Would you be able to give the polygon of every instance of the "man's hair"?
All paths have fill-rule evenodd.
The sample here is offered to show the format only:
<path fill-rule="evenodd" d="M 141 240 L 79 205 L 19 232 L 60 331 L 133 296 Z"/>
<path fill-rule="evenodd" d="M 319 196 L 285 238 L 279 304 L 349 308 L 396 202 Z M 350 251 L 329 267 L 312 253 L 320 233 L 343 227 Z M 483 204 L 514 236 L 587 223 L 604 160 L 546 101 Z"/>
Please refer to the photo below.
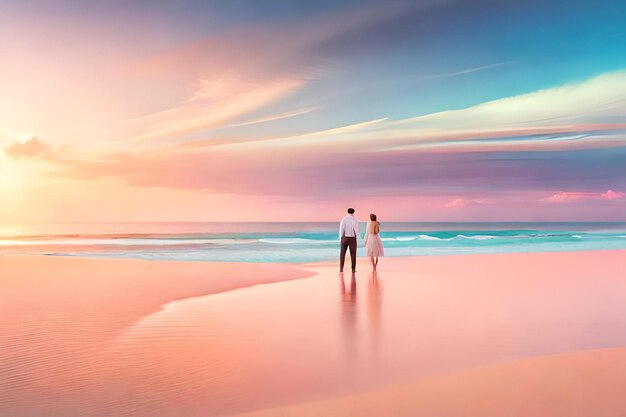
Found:
<path fill-rule="evenodd" d="M 356 210 L 352 208 L 348 208 L 347 211 L 349 214 L 353 214 L 355 211 Z"/>

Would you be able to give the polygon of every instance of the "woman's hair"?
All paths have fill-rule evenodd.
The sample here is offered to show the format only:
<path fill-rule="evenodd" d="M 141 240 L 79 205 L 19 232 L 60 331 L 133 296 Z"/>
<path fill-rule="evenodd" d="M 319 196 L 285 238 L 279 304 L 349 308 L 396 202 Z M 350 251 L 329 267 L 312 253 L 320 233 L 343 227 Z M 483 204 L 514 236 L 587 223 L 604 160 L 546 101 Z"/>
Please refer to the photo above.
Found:
<path fill-rule="evenodd" d="M 372 226 L 370 232 L 373 234 L 378 234 L 380 231 L 380 225 L 378 221 L 377 222 L 377 218 L 376 214 L 370 214 L 370 221 L 372 222 Z"/>

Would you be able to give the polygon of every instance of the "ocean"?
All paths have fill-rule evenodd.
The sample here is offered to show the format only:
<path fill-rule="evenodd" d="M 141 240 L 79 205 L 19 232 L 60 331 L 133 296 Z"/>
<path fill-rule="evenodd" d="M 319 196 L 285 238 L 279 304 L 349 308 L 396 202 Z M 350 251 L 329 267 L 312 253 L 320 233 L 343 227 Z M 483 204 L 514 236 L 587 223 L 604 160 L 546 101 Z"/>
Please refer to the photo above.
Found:
<path fill-rule="evenodd" d="M 221 223 L 165 222 L 161 223 L 77 223 L 33 224 L 26 226 L 0 229 L 0 255 L 26 254 L 30 255 L 120 258 L 156 260 L 244 262 L 310 262 L 335 259 L 338 255 L 338 222 L 297 223 Z M 391 222 L 382 224 L 381 237 L 385 246 L 386 255 L 391 257 L 483 253 L 539 252 L 626 249 L 626 223 L 441 223 Z M 358 255 L 364 257 L 364 248 L 361 240 Z M 365 231 L 365 222 L 360 227 Z"/>

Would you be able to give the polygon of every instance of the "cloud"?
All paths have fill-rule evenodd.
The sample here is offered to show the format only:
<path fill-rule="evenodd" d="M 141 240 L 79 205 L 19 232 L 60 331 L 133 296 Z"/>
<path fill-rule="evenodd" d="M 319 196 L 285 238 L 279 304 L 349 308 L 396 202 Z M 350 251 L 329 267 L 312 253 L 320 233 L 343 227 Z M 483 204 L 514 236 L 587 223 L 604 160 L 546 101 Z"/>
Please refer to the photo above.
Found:
<path fill-rule="evenodd" d="M 523 145 L 527 147 L 534 145 L 566 148 L 596 138 L 605 139 L 605 144 L 620 146 L 624 143 L 623 136 L 626 131 L 626 70 L 601 75 L 583 82 L 538 91 L 488 102 L 458 110 L 445 111 L 388 123 L 386 138 L 394 138 L 395 144 L 383 149 L 408 150 L 436 146 L 464 145 L 480 149 L 487 140 L 501 149 Z"/>
<path fill-rule="evenodd" d="M 422 79 L 426 80 L 433 79 L 454 77 L 468 74 L 486 70 L 503 66 L 510 65 L 516 63 L 513 61 L 506 61 L 493 64 L 479 66 L 451 72 L 431 75 L 427 75 L 419 76 L 418 79 Z"/>
<path fill-rule="evenodd" d="M 453 208 L 453 209 L 466 207 L 470 205 L 474 205 L 476 204 L 481 205 L 486 204 L 490 201 L 485 198 L 466 198 L 460 197 L 452 200 L 445 204 L 444 207 L 449 208 Z"/>
<path fill-rule="evenodd" d="M 288 147 L 309 145 L 315 147 L 326 145 L 336 148 L 350 147 L 357 143 L 360 151 L 376 152 L 399 151 L 427 151 L 437 148 L 451 152 L 465 150 L 505 150 L 574 149 L 624 146 L 626 142 L 626 70 L 601 75 L 583 82 L 487 102 L 463 109 L 440 112 L 412 118 L 397 120 L 386 117 L 351 124 L 355 129 L 333 128 L 281 137 L 269 137 L 254 141 L 244 141 L 246 147 Z"/>
<path fill-rule="evenodd" d="M 250 78 L 253 74 L 256 79 L 274 78 L 278 73 L 282 75 L 312 71 L 316 73 L 332 66 L 329 50 L 346 40 L 347 44 L 337 53 L 344 55 L 355 50 L 357 46 L 365 46 L 360 42 L 355 46 L 354 41 L 364 32 L 378 36 L 382 25 L 393 25 L 394 21 L 405 19 L 408 14 L 414 16 L 430 8 L 441 6 L 453 2 L 448 0 L 424 0 L 419 2 L 407 1 L 372 2 L 349 8 L 341 7 L 323 13 L 309 14 L 290 20 L 282 20 L 280 26 L 272 23 L 236 26 L 231 30 L 217 32 L 211 36 L 195 40 L 136 62 L 128 71 L 142 77 L 179 77 L 196 79 L 209 74 L 219 78 L 227 74 L 240 78 Z"/>
<path fill-rule="evenodd" d="M 309 113 L 315 109 L 313 108 L 302 108 L 282 113 L 274 114 L 258 118 L 251 120 L 233 124 L 226 126 L 227 127 L 238 127 L 266 123 L 285 119 L 299 116 L 305 114 Z"/>
<path fill-rule="evenodd" d="M 132 121 L 136 128 L 144 133 L 130 140 L 135 141 L 156 138 L 166 138 L 201 130 L 223 126 L 230 122 L 283 98 L 300 88 L 305 84 L 305 79 L 285 79 L 264 83 L 247 82 L 237 78 L 224 78 L 220 79 L 205 79 L 199 80 L 190 98 L 181 104 L 172 108 L 138 118 Z"/>
<path fill-rule="evenodd" d="M 247 146 L 258 144 L 273 147 L 285 145 L 293 147 L 311 146 L 318 147 L 331 144 L 336 145 L 344 140 L 348 140 L 356 133 L 360 131 L 366 131 L 371 127 L 379 124 L 385 122 L 388 118 L 380 118 L 322 130 L 296 135 L 274 138 L 266 138 L 259 141 L 249 141 L 242 146 Z M 236 144 L 233 148 L 241 146 L 242 144 Z M 224 145 L 228 148 L 230 146 Z"/>
<path fill-rule="evenodd" d="M 57 174 L 77 179 L 116 179 L 135 186 L 176 188 L 245 195 L 270 195 L 329 198 L 357 192 L 375 195 L 427 195 L 448 196 L 448 208 L 487 205 L 483 197 L 488 189 L 489 201 L 518 193 L 532 192 L 537 205 L 543 199 L 549 202 L 620 199 L 626 187 L 626 143 L 618 132 L 626 126 L 620 115 L 625 110 L 607 105 L 610 120 L 578 113 L 592 110 L 600 103 L 619 103 L 618 97 L 626 97 L 626 72 L 598 77 L 571 87 L 562 87 L 496 101 L 452 112 L 396 121 L 384 117 L 311 132 L 280 137 L 270 136 L 258 142 L 255 138 L 235 137 L 189 141 L 142 153 L 111 154 L 79 160 L 64 160 L 59 163 Z M 558 110 L 576 123 L 564 124 L 539 119 L 532 109 L 524 111 L 524 106 L 540 105 L 545 100 L 565 106 L 566 101 L 591 95 L 597 94 L 591 107 L 576 102 L 572 108 Z M 232 94 L 237 97 L 247 90 L 236 82 L 221 84 L 202 84 L 188 101 L 189 105 L 213 101 L 228 101 Z M 607 79 L 615 82 L 612 89 L 606 88 Z M 482 125 L 475 125 L 474 117 L 482 120 Z M 422 145 L 412 149 L 401 144 Z M 586 143 L 587 148 L 579 149 L 579 142 Z M 551 190 L 577 190 L 556 193 Z"/>
<path fill-rule="evenodd" d="M 409 152 L 365 153 L 348 150 L 298 148 L 226 149 L 210 147 L 208 151 L 204 149 L 178 152 L 106 155 L 95 159 L 67 160 L 58 162 L 57 175 L 83 180 L 102 179 L 116 179 L 134 186 L 200 190 L 209 192 L 245 195 L 278 195 L 291 197 L 328 198 L 349 195 L 354 193 L 366 195 L 431 195 L 450 196 L 447 201 L 451 207 L 486 204 L 485 193 L 489 192 L 489 200 L 529 192 L 535 192 L 534 202 L 547 190 L 574 189 L 594 196 L 597 189 L 614 190 L 603 192 L 606 198 L 621 196 L 617 190 L 626 190 L 626 148 L 571 151 L 501 152 L 456 152 L 452 153 L 428 152 L 413 153 Z M 574 194 L 562 198 L 576 198 Z"/>
<path fill-rule="evenodd" d="M 278 136 L 253 137 L 233 138 L 222 140 L 218 139 L 214 139 L 191 141 L 165 149 L 164 152 L 170 152 L 194 150 L 211 147 L 215 150 L 234 151 L 240 151 L 276 148 L 294 148 L 311 147 L 320 148 L 332 144 L 336 145 L 335 150 L 340 150 L 343 142 L 340 138 L 346 138 L 361 130 L 367 130 L 366 128 L 387 120 L 386 118 L 372 120 L 299 134 L 292 135 Z M 347 145 L 344 141 L 343 146 Z"/>
<path fill-rule="evenodd" d="M 23 141 L 15 141 L 9 144 L 4 150 L 5 154 L 11 157 L 18 158 L 34 158 L 42 156 L 50 152 L 51 150 L 51 146 L 43 142 L 36 137 L 32 137 Z"/>
<path fill-rule="evenodd" d="M 34 133 L 26 132 L 21 132 L 7 126 L 0 126 L 0 146 L 5 143 L 20 142 L 24 142 L 36 136 Z"/>
<path fill-rule="evenodd" d="M 608 190 L 605 192 L 594 193 L 592 192 L 580 192 L 576 191 L 564 192 L 559 192 L 554 194 L 546 199 L 545 200 L 552 203 L 560 203 L 575 202 L 585 200 L 607 200 L 620 199 L 625 197 L 626 193 L 622 192 L 617 192 L 613 190 Z"/>
<path fill-rule="evenodd" d="M 608 190 L 608 191 L 600 195 L 602 196 L 599 197 L 606 199 L 611 199 L 622 198 L 626 196 L 626 193 L 622 192 L 617 192 L 612 190 Z"/>
<path fill-rule="evenodd" d="M 53 166 L 62 166 L 71 157 L 70 148 L 66 145 L 55 147 L 50 144 L 39 139 L 37 136 L 33 135 L 27 138 L 23 135 L 18 135 L 24 139 L 10 141 L 4 149 L 0 148 L 7 157 L 24 160 L 41 160 L 49 163 Z"/>
<path fill-rule="evenodd" d="M 312 103 L 295 103 L 286 101 L 314 80 L 325 77 L 336 69 L 337 61 L 346 59 L 344 55 L 334 56 L 327 48 L 344 39 L 351 42 L 354 37 L 366 32 L 376 32 L 381 25 L 406 17 L 407 13 L 420 13 L 426 9 L 447 4 L 447 0 L 428 0 L 419 2 L 393 1 L 383 5 L 374 2 L 357 8 L 343 9 L 284 22 L 280 25 L 270 24 L 239 27 L 188 43 L 135 63 L 128 71 L 131 76 L 158 80 L 158 85 L 171 85 L 171 90 L 185 89 L 187 93 L 178 95 L 178 102 L 129 121 L 133 132 L 131 138 L 107 144 L 138 142 L 184 142 L 199 134 L 206 134 L 217 128 L 232 128 L 293 117 L 307 113 Z M 344 53 L 348 53 L 355 48 L 346 46 Z M 244 119 L 253 116 L 253 121 Z"/>

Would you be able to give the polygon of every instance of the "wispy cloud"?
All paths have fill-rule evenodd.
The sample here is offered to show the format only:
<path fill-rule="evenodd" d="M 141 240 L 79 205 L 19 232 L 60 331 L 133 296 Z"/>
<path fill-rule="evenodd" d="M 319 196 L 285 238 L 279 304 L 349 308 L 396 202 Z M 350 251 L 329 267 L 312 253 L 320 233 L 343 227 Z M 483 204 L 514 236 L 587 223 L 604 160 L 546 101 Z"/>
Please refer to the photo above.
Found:
<path fill-rule="evenodd" d="M 429 114 L 417 117 L 395 120 L 385 117 L 322 130 L 280 137 L 266 137 L 259 140 L 245 140 L 245 146 L 253 147 L 331 146 L 338 150 L 358 142 L 358 150 L 365 152 L 414 151 L 440 148 L 447 151 L 462 150 L 496 150 L 569 149 L 624 146 L 626 127 L 626 71 L 605 74 L 583 82 L 487 102 L 466 108 Z"/>
<path fill-rule="evenodd" d="M 626 122 L 626 72 L 620 71 L 601 75 L 583 82 L 547 89 L 488 102 L 460 110 L 450 110 L 398 121 L 398 125 L 407 125 L 416 128 L 444 129 L 449 130 L 522 126 L 557 126 L 565 124 L 603 122 L 608 120 Z"/>
<path fill-rule="evenodd" d="M 249 138 L 245 137 L 241 138 L 230 138 L 226 140 L 212 139 L 191 141 L 165 149 L 164 152 L 189 151 L 196 151 L 200 149 L 210 147 L 214 150 L 233 151 L 241 151 L 276 148 L 290 149 L 288 148 L 314 147 L 318 148 L 328 146 L 331 142 L 339 147 L 345 146 L 345 142 L 341 139 L 348 139 L 361 130 L 366 130 L 370 127 L 388 120 L 385 118 L 381 118 L 349 124 L 327 129 L 317 130 L 301 134 L 277 136 L 273 135 Z"/>
<path fill-rule="evenodd" d="M 246 126 L 265 123 L 291 118 L 306 114 L 315 110 L 311 107 L 309 108 L 304 108 L 286 112 L 271 115 L 258 118 L 248 121 L 232 124 L 224 126 L 228 128 L 233 127 L 237 127 Z"/>
<path fill-rule="evenodd" d="M 385 122 L 388 118 L 378 118 L 327 129 L 300 134 L 273 138 L 266 138 L 259 141 L 248 141 L 245 146 L 280 147 L 292 147 L 313 146 L 317 147 L 322 146 L 327 146 L 330 144 L 337 144 L 343 141 L 350 140 L 356 132 L 362 131 L 366 131 L 372 127 Z M 232 145 L 233 148 L 241 145 Z M 225 147 L 230 147 L 226 144 Z"/>
<path fill-rule="evenodd" d="M 463 109 L 440 112 L 417 117 L 398 120 L 382 119 L 349 136 L 336 133 L 332 146 L 340 146 L 345 142 L 358 142 L 362 150 L 379 151 L 416 150 L 438 146 L 462 146 L 466 148 L 499 150 L 519 148 L 527 149 L 548 147 L 560 149 L 575 148 L 583 144 L 590 146 L 623 146 L 626 127 L 626 71 L 605 74 L 580 83 L 567 85 L 492 101 Z M 284 139 L 280 143 L 288 146 L 302 141 Z"/>
<path fill-rule="evenodd" d="M 145 132 L 129 140 L 134 141 L 156 138 L 166 138 L 204 129 L 220 127 L 240 117 L 250 113 L 278 100 L 292 93 L 304 85 L 305 79 L 286 79 L 265 83 L 254 83 L 232 78 L 226 78 L 217 80 L 200 80 L 190 98 L 180 105 L 133 120 L 138 130 Z"/>
<path fill-rule="evenodd" d="M 500 67 L 515 64 L 517 61 L 506 61 L 487 65 L 479 66 L 451 72 L 438 74 L 417 76 L 418 79 L 428 80 L 433 79 L 454 77 L 482 71 Z"/>
<path fill-rule="evenodd" d="M 566 192 L 559 192 L 554 194 L 546 199 L 544 200 L 553 203 L 564 203 L 581 201 L 586 200 L 607 200 L 620 199 L 626 197 L 626 193 L 612 190 L 608 190 L 605 192 L 600 192 L 596 193 L 590 192 L 570 191 Z"/>
<path fill-rule="evenodd" d="M 416 5 L 409 2 L 394 2 L 384 5 L 372 4 L 353 10 L 340 10 L 333 13 L 324 13 L 305 20 L 286 22 L 280 26 L 263 25 L 240 28 L 188 43 L 161 54 L 136 63 L 128 71 L 136 76 L 155 78 L 178 87 L 194 80 L 195 85 L 183 101 L 161 110 L 130 120 L 132 130 L 137 133 L 130 138 L 107 144 L 109 148 L 125 143 L 166 140 L 183 143 L 190 134 L 198 135 L 217 128 L 232 128 L 296 117 L 311 111 L 311 105 L 298 105 L 294 108 L 276 112 L 272 107 L 300 90 L 312 80 L 317 80 L 333 72 L 334 62 L 319 50 L 345 36 L 349 38 L 378 24 L 398 18 L 408 11 L 415 12 L 445 3 L 440 0 L 431 0 Z M 267 114 L 246 121 L 251 114 Z"/>
<path fill-rule="evenodd" d="M 488 204 L 489 200 L 485 198 L 474 198 L 460 197 L 452 200 L 445 204 L 444 203 L 444 207 L 453 209 L 462 208 L 472 205 L 476 204 L 481 205 Z"/>

